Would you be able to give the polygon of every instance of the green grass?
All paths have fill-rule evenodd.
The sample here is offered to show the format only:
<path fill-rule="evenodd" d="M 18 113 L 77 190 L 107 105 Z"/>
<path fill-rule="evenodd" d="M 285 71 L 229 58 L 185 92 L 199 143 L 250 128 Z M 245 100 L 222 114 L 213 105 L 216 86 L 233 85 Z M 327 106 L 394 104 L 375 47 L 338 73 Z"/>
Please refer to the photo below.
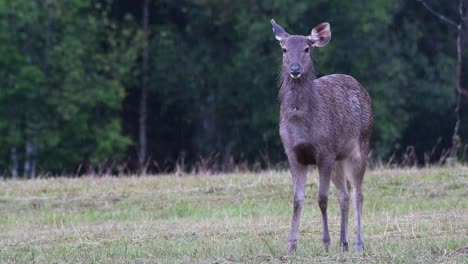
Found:
<path fill-rule="evenodd" d="M 261 263 L 265 262 L 288 263 L 368 262 L 373 263 L 468 263 L 468 167 L 463 167 L 412 170 L 375 170 L 367 173 L 364 185 L 364 214 L 363 223 L 365 255 L 339 252 L 339 211 L 335 191 L 332 187 L 329 212 L 332 243 L 331 252 L 327 254 L 322 248 L 320 214 L 317 204 L 317 171 L 309 174 L 297 253 L 293 256 L 284 256 L 292 211 L 292 190 L 289 172 L 244 173 L 213 175 L 122 177 L 86 177 L 78 179 L 57 178 L 24 181 L 0 180 L 0 263 Z M 350 224 L 350 244 L 354 238 L 354 217 L 351 209 Z"/>

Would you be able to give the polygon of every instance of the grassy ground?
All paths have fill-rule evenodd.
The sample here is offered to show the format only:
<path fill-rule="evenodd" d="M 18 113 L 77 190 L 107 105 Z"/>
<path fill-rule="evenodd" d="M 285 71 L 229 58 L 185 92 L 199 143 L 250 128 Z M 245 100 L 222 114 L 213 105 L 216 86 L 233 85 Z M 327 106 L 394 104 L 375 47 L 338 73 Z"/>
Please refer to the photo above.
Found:
<path fill-rule="evenodd" d="M 326 255 L 321 246 L 321 223 L 316 199 L 317 191 L 317 175 L 315 171 L 309 175 L 298 250 L 294 256 L 284 256 L 292 208 L 290 174 L 286 172 L 243 173 L 223 175 L 129 177 L 119 178 L 112 177 L 69 179 L 64 178 L 23 181 L 0 180 L 0 263 L 239 263 L 254 263 L 271 262 L 275 263 L 380 262 L 405 263 L 468 263 L 468 167 L 449 168 L 410 170 L 375 170 L 365 175 L 364 232 L 365 254 L 361 256 L 352 253 L 340 253 L 338 244 L 339 234 L 339 212 L 333 187 L 329 211 L 332 242 L 331 252 Z M 350 244 L 354 237 L 354 217 L 350 215 Z"/>

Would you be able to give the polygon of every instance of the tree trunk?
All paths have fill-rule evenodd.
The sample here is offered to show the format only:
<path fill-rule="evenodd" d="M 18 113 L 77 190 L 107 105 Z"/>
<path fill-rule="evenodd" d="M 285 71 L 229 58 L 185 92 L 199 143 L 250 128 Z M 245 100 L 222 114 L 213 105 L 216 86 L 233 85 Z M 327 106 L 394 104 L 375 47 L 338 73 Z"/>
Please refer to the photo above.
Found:
<path fill-rule="evenodd" d="M 32 138 L 31 137 L 26 140 L 25 147 L 24 171 L 25 176 L 28 178 L 35 178 L 36 176 L 37 152 L 37 148 L 36 144 Z"/>
<path fill-rule="evenodd" d="M 31 165 L 32 151 L 32 147 L 30 139 L 29 138 L 26 141 L 25 146 L 25 150 L 24 165 L 23 169 L 24 171 L 24 175 L 27 177 L 25 178 L 30 178 L 31 174 Z"/>
<path fill-rule="evenodd" d="M 448 154 L 451 157 L 456 157 L 461 146 L 462 141 L 459 134 L 459 131 L 461 123 L 461 108 L 463 97 L 466 96 L 468 97 L 468 91 L 462 88 L 462 67 L 463 43 L 463 23 L 466 23 L 466 19 L 468 19 L 464 17 L 464 11 L 463 0 L 459 0 L 458 7 L 459 16 L 457 20 L 458 22 L 449 18 L 438 12 L 431 7 L 423 0 L 416 0 L 421 2 L 426 9 L 436 16 L 442 21 L 448 24 L 457 28 L 457 53 L 456 76 L 456 94 L 455 117 L 456 120 L 452 137 L 452 146 Z"/>
<path fill-rule="evenodd" d="M 457 53 L 456 76 L 456 99 L 455 116 L 456 120 L 453 134 L 452 139 L 452 146 L 450 156 L 452 157 L 456 157 L 460 148 L 461 144 L 461 139 L 459 133 L 460 126 L 461 120 L 461 108 L 462 100 L 464 95 L 464 91 L 462 87 L 462 57 L 464 48 L 462 43 L 463 39 L 463 33 L 462 29 L 463 19 L 463 0 L 459 0 L 459 10 L 460 20 L 457 26 Z"/>
<path fill-rule="evenodd" d="M 31 151 L 30 168 L 30 176 L 31 178 L 35 178 L 36 177 L 37 159 L 37 145 L 35 141 L 36 140 L 32 140 L 30 144 L 31 144 Z"/>
<path fill-rule="evenodd" d="M 18 176 L 18 161 L 17 150 L 16 146 L 12 146 L 10 149 L 11 167 L 11 174 L 13 179 L 16 179 Z"/>
<path fill-rule="evenodd" d="M 138 160 L 138 164 L 140 172 L 143 172 L 145 165 L 147 157 L 146 158 L 147 150 L 147 99 L 149 76 L 149 21 L 149 0 L 144 0 L 143 5 L 143 19 L 142 23 L 143 27 L 143 39 L 142 60 L 142 82 L 140 103 L 139 116 L 139 139 Z"/>

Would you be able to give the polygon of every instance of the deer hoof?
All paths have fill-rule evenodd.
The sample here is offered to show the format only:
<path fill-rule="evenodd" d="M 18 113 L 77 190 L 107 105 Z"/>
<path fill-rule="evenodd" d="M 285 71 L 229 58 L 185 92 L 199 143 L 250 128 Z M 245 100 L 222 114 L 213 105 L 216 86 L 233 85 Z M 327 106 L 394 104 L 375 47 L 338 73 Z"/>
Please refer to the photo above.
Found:
<path fill-rule="evenodd" d="M 327 254 L 329 251 L 330 244 L 330 240 L 328 239 L 326 240 L 324 240 L 323 243 L 324 249 Z"/>
<path fill-rule="evenodd" d="M 355 246 L 356 253 L 361 254 L 363 253 L 364 249 L 364 245 L 361 241 L 360 243 L 356 243 Z"/>
<path fill-rule="evenodd" d="M 348 242 L 342 242 L 341 244 L 341 248 L 342 252 L 347 252 L 348 250 Z"/>
<path fill-rule="evenodd" d="M 289 255 L 290 255 L 294 254 L 297 248 L 297 244 L 294 242 L 295 243 L 291 242 L 288 244 L 287 253 Z"/>

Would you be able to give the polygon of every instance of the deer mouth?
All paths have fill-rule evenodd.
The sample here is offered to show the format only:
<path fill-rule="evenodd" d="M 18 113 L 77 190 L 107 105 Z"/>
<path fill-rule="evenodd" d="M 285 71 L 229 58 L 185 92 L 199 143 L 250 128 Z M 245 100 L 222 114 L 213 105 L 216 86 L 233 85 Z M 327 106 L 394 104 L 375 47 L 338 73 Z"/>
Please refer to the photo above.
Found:
<path fill-rule="evenodd" d="M 297 73 L 297 74 L 290 73 L 291 78 L 296 79 L 300 78 L 301 77 L 301 73 Z"/>

